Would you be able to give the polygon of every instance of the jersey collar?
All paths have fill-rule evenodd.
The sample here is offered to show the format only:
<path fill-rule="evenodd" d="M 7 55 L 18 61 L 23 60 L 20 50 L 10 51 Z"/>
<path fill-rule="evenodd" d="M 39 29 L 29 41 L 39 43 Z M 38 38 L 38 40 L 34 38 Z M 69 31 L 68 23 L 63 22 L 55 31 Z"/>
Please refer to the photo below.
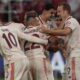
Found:
<path fill-rule="evenodd" d="M 65 22 L 71 18 L 72 18 L 72 16 L 68 16 L 65 21 Z"/>

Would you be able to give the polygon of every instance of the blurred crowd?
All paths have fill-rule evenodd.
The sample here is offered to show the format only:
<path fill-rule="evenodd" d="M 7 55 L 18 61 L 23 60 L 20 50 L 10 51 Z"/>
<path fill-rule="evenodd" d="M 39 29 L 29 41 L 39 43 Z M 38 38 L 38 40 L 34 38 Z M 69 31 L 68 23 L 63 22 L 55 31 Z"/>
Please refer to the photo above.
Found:
<path fill-rule="evenodd" d="M 78 0 L 0 0 L 0 17 L 2 17 L 2 14 L 7 11 L 4 10 L 6 6 L 9 8 L 9 13 L 14 12 L 15 13 L 17 18 L 19 18 L 19 22 L 23 22 L 23 18 L 26 11 L 27 12 L 31 10 L 35 10 L 38 14 L 41 14 L 43 10 L 45 5 L 48 3 L 52 3 L 54 7 L 54 9 L 56 9 L 58 4 L 62 2 L 67 2 L 71 5 L 72 9 L 72 13 L 74 17 L 76 17 L 80 22 L 80 16 L 79 18 L 80 10 L 80 1 Z M 9 20 L 11 17 L 10 15 L 10 17 Z"/>

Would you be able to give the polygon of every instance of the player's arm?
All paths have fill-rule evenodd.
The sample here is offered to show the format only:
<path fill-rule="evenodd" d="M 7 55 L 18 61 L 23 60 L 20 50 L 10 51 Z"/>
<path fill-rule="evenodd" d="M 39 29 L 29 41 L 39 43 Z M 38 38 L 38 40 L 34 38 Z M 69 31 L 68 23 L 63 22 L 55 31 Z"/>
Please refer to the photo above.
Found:
<path fill-rule="evenodd" d="M 27 40 L 27 41 L 37 43 L 46 45 L 48 42 L 48 40 L 45 40 L 31 35 L 27 34 L 26 35 L 23 31 L 19 30 L 18 29 L 17 33 L 20 39 L 21 38 Z"/>
<path fill-rule="evenodd" d="M 76 28 L 76 24 L 75 24 L 74 20 L 72 20 L 74 21 L 70 20 L 66 22 L 65 21 L 65 25 L 63 29 L 49 29 L 45 27 L 41 27 L 40 30 L 41 32 L 49 34 L 56 36 L 64 36 L 68 35 Z"/>
<path fill-rule="evenodd" d="M 62 52 L 64 57 L 65 57 L 65 60 L 68 56 L 68 53 L 66 49 L 64 48 L 60 48 Z"/>
<path fill-rule="evenodd" d="M 50 29 L 43 27 L 40 31 L 44 33 L 50 34 L 56 36 L 65 36 L 71 33 L 72 31 L 72 29 L 68 27 L 66 27 L 63 29 Z"/>

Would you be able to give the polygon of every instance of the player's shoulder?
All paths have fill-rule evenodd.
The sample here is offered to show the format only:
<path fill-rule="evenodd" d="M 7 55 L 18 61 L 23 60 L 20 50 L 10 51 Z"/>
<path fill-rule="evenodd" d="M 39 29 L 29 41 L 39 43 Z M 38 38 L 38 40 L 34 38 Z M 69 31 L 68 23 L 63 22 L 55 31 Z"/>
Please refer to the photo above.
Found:
<path fill-rule="evenodd" d="M 4 26 L 0 27 L 0 34 L 7 32 L 9 32 L 9 31 L 8 27 Z"/>
<path fill-rule="evenodd" d="M 79 24 L 76 18 L 75 18 L 71 16 L 71 17 L 68 18 L 65 22 L 65 24 Z"/>
<path fill-rule="evenodd" d="M 71 16 L 71 18 L 67 20 L 67 22 L 71 22 L 76 23 L 78 22 L 77 19 Z"/>
<path fill-rule="evenodd" d="M 12 30 L 22 30 L 26 27 L 21 23 L 17 23 L 13 22 L 7 26 Z"/>
<path fill-rule="evenodd" d="M 24 24 L 20 23 L 18 23 L 12 22 L 11 25 L 13 25 L 15 27 L 25 27 Z"/>

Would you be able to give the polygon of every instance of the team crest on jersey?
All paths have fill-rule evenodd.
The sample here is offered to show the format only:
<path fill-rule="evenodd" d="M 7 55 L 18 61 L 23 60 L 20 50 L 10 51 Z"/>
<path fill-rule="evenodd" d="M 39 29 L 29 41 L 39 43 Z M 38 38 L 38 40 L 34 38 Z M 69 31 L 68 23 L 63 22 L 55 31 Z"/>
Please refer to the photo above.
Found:
<path fill-rule="evenodd" d="M 71 24 L 70 20 L 69 22 L 68 20 L 65 24 L 67 27 Z"/>

